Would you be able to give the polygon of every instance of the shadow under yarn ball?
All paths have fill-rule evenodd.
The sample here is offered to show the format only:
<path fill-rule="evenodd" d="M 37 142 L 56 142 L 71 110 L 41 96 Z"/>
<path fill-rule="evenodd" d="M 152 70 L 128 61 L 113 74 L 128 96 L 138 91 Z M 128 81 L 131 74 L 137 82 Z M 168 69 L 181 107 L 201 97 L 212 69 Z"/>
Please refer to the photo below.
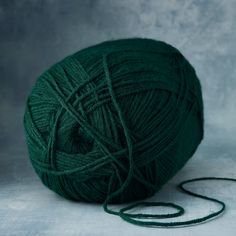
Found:
<path fill-rule="evenodd" d="M 119 203 L 142 199 L 153 195 L 156 191 L 179 171 L 193 154 L 203 138 L 203 106 L 201 90 L 201 86 L 194 69 L 179 51 L 173 47 L 163 42 L 150 39 L 135 38 L 109 41 L 87 48 L 67 57 L 51 67 L 38 78 L 28 98 L 24 118 L 24 125 L 30 160 L 36 172 L 44 184 L 49 188 L 64 197 L 75 200 L 91 202 L 103 202 L 111 196 L 108 202 Z"/>

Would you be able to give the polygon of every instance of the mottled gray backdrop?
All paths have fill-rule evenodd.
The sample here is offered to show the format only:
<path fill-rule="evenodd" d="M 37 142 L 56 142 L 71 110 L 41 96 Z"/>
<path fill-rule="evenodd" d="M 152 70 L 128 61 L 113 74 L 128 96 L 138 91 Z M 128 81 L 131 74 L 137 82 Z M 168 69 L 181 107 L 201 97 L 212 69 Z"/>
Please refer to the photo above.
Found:
<path fill-rule="evenodd" d="M 141 235 L 148 232 L 155 235 L 161 229 L 146 229 L 127 224 L 116 217 L 104 214 L 100 206 L 92 206 L 80 203 L 69 203 L 53 194 L 43 187 L 38 179 L 34 174 L 28 160 L 24 138 L 22 122 L 26 98 L 37 77 L 49 66 L 66 56 L 82 48 L 105 40 L 132 37 L 147 37 L 166 41 L 181 50 L 194 66 L 201 81 L 203 92 L 205 116 L 205 138 L 200 148 L 193 158 L 177 176 L 156 198 L 168 198 L 181 202 L 190 207 L 193 200 L 173 192 L 174 188 L 171 184 L 188 177 L 196 177 L 202 175 L 224 175 L 236 177 L 236 157 L 235 152 L 236 134 L 236 0 L 230 0 L 162 0 L 89 0 L 69 1 L 57 0 L 40 1 L 34 0 L 29 1 L 23 0 L 0 0 L 0 7 L 0 235 L 7 235 L 89 235 L 104 235 L 109 232 L 106 228 L 112 231 L 113 235 Z M 208 193 L 215 192 L 215 196 L 228 200 L 229 209 L 223 217 L 207 224 L 191 228 L 192 235 L 199 235 L 200 230 L 204 235 L 235 235 L 236 227 L 232 222 L 236 220 L 235 189 L 230 183 L 216 183 L 212 189 L 207 185 Z M 196 207 L 188 211 L 200 214 L 211 211 L 206 203 L 197 200 Z M 189 228 L 163 231 L 167 235 L 179 234 L 184 235 L 189 235 Z M 190 214 L 188 218 L 195 216 Z M 201 190 L 199 186 L 195 188 Z"/>

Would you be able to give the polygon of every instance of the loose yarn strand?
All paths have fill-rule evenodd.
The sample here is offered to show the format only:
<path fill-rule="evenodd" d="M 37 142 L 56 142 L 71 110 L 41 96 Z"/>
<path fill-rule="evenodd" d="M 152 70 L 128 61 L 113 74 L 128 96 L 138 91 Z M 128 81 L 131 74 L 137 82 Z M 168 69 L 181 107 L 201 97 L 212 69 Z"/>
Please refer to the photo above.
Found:
<path fill-rule="evenodd" d="M 128 174 L 125 181 L 123 183 L 119 189 L 112 193 L 108 195 L 103 205 L 105 211 L 112 214 L 116 214 L 118 213 L 109 209 L 108 209 L 107 205 L 110 199 L 111 199 L 115 196 L 123 192 L 123 190 L 127 187 L 130 182 L 130 181 L 133 176 L 133 157 L 132 152 L 133 148 L 129 133 L 128 134 L 128 129 L 127 127 L 120 108 L 115 96 L 114 92 L 112 88 L 112 83 L 110 78 L 109 69 L 107 65 L 107 55 L 104 55 L 103 58 L 103 65 L 105 74 L 105 78 L 107 82 L 109 91 L 111 96 L 111 98 L 117 112 L 124 131 L 124 134 L 126 139 L 128 151 L 129 168 L 128 173 Z M 110 188 L 107 190 L 110 191 Z"/>
<path fill-rule="evenodd" d="M 136 218 L 143 219 L 153 218 L 154 219 L 161 219 L 172 218 L 180 216 L 184 214 L 184 208 L 181 206 L 173 203 L 159 202 L 146 202 L 142 201 L 128 206 L 120 209 L 119 212 L 119 216 L 124 220 L 130 223 L 141 226 L 154 227 L 165 227 L 163 228 L 170 227 L 191 226 L 206 222 L 218 216 L 223 213 L 226 207 L 225 203 L 223 201 L 193 192 L 184 187 L 187 183 L 191 183 L 196 182 L 210 180 L 218 180 L 231 181 L 236 182 L 236 179 L 232 178 L 220 177 L 203 177 L 199 178 L 196 178 L 183 181 L 178 184 L 176 187 L 184 193 L 191 196 L 214 202 L 220 205 L 220 209 L 203 217 L 196 218 L 191 220 L 184 221 L 166 222 L 150 221 L 146 221 L 136 220 Z M 163 206 L 163 207 L 167 206 L 172 208 L 178 210 L 176 213 L 168 214 L 135 214 L 127 213 L 127 211 L 135 208 L 139 206 Z"/>

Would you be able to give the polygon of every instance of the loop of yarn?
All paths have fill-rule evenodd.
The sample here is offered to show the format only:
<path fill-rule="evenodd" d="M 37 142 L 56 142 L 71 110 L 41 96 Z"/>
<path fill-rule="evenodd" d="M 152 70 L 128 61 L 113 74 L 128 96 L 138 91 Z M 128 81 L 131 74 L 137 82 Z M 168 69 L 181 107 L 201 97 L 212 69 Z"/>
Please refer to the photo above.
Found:
<path fill-rule="evenodd" d="M 124 208 L 117 212 L 108 208 L 108 203 L 122 203 L 139 200 L 152 196 L 171 178 L 180 170 L 194 153 L 203 138 L 203 106 L 201 86 L 194 69 L 184 56 L 175 48 L 163 42 L 154 40 L 137 38 L 109 41 L 87 48 L 67 57 L 51 67 L 38 78 L 28 98 L 24 118 L 24 124 L 30 159 L 36 172 L 44 184 L 53 191 L 66 198 L 78 201 L 97 202 L 103 203 L 104 210 L 109 213 L 117 215 L 132 223 L 142 225 L 172 226 L 152 223 L 143 223 L 133 218 L 168 218 L 182 215 L 185 210 L 181 207 L 172 203 L 161 203 L 164 206 L 173 207 L 178 211 L 172 214 L 156 215 L 127 213 L 130 207 Z M 132 206 L 131 208 L 141 205 L 148 206 L 152 205 L 159 206 L 160 203 L 149 203 L 144 202 Z"/>
<path fill-rule="evenodd" d="M 197 182 L 209 180 L 218 180 L 231 181 L 236 182 L 236 179 L 232 178 L 218 177 L 202 177 L 200 178 L 195 178 L 180 182 L 177 187 L 185 193 L 191 196 L 203 199 L 212 202 L 217 203 L 220 207 L 219 209 L 209 214 L 202 217 L 197 218 L 184 221 L 163 222 L 155 221 L 146 221 L 138 220 L 135 218 L 142 219 L 161 219 L 172 218 L 177 217 L 183 215 L 185 211 L 183 207 L 179 205 L 171 203 L 161 202 L 139 202 L 120 209 L 119 212 L 119 216 L 126 221 L 133 224 L 141 226 L 152 227 L 164 227 L 169 228 L 195 225 L 206 222 L 222 214 L 225 210 L 226 206 L 224 202 L 214 198 L 211 198 L 207 196 L 196 193 L 185 188 L 184 185 L 191 182 Z M 167 206 L 179 210 L 175 213 L 167 214 L 134 214 L 126 213 L 126 211 L 136 208 L 138 206 L 160 206 L 164 207 Z"/>

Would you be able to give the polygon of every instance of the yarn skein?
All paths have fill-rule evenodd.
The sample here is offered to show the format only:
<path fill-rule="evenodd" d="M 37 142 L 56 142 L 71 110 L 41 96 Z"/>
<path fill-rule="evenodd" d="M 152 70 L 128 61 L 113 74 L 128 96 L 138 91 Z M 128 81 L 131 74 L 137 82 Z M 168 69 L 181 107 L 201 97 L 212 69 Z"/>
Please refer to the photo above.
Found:
<path fill-rule="evenodd" d="M 182 207 L 172 203 L 140 202 L 121 209 L 117 212 L 108 208 L 108 203 L 123 203 L 145 199 L 155 194 L 170 179 L 180 170 L 196 151 L 203 138 L 204 131 L 203 108 L 201 85 L 193 67 L 183 55 L 174 47 L 164 42 L 150 39 L 133 38 L 108 41 L 84 49 L 63 59 L 44 72 L 37 80 L 27 100 L 24 118 L 24 125 L 30 160 L 37 174 L 41 180 L 48 188 L 67 199 L 79 201 L 103 203 L 104 210 L 134 224 L 149 226 L 162 226 L 167 227 L 193 224 L 202 222 L 223 212 L 225 205 L 220 201 L 192 193 L 183 187 L 186 182 L 182 182 L 179 186 L 182 190 L 189 194 L 219 203 L 222 207 L 219 211 L 202 218 L 183 222 L 173 222 L 141 221 L 140 218 L 169 218 L 181 215 L 185 212 Z M 132 214 L 127 212 L 131 209 L 140 206 L 164 206 L 176 208 L 176 213 L 162 215 L 146 214 Z M 189 180 L 189 182 L 200 181 L 205 178 Z"/>

